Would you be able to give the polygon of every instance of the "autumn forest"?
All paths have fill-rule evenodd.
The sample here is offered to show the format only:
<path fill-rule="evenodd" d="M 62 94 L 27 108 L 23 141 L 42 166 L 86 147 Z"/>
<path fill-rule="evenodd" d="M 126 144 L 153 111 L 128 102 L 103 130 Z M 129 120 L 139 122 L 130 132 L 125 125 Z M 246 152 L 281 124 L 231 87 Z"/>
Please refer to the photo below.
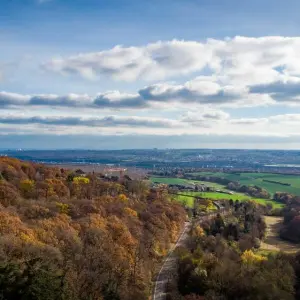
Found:
<path fill-rule="evenodd" d="M 176 203 L 168 201 L 165 192 L 151 191 L 146 183 L 128 178 L 118 182 L 108 181 L 96 174 L 87 174 L 83 176 L 67 170 L 21 161 L 11 158 L 1 157 L 0 165 L 0 299 L 41 299 L 45 300 L 74 299 L 147 299 L 151 292 L 153 277 L 162 258 L 178 236 L 186 217 L 184 209 Z"/>
<path fill-rule="evenodd" d="M 259 247 L 266 236 L 266 225 L 264 215 L 280 215 L 284 217 L 284 226 L 280 234 L 284 238 L 295 242 L 299 241 L 299 197 L 278 193 L 275 198 L 286 205 L 284 209 L 276 209 L 250 201 L 219 200 L 219 205 L 223 207 L 193 218 L 188 208 L 172 199 L 164 186 L 152 188 L 147 180 L 134 180 L 127 175 L 120 177 L 107 177 L 95 172 L 86 173 L 79 169 L 72 170 L 19 160 L 7 157 L 0 157 L 0 300 L 146 300 L 151 298 L 159 272 L 168 253 L 175 255 L 175 264 L 162 291 L 166 300 L 291 300 L 300 298 L 300 253 L 265 252 Z M 186 239 L 170 253 L 184 229 L 188 228 Z"/>

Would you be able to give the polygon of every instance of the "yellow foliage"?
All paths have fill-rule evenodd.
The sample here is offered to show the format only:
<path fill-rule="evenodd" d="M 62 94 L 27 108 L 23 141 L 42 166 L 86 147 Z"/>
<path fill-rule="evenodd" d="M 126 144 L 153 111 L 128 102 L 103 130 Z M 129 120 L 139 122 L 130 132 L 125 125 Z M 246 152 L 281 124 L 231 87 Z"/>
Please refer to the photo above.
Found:
<path fill-rule="evenodd" d="M 20 187 L 23 192 L 31 192 L 33 189 L 35 185 L 35 182 L 34 181 L 29 179 L 24 179 L 26 180 L 22 180 L 20 183 Z"/>
<path fill-rule="evenodd" d="M 32 242 L 33 238 L 32 236 L 27 234 L 23 232 L 21 232 L 20 235 L 21 240 L 25 241 L 26 242 L 30 242 L 28 243 Z"/>
<path fill-rule="evenodd" d="M 88 184 L 90 182 L 89 178 L 83 177 L 74 177 L 73 179 L 73 183 L 76 184 Z"/>
<path fill-rule="evenodd" d="M 193 235 L 197 237 L 201 237 L 205 235 L 205 231 L 203 229 L 199 224 L 194 230 Z"/>
<path fill-rule="evenodd" d="M 55 193 L 52 183 L 51 179 L 46 179 L 45 181 L 47 184 L 47 196 L 51 196 L 55 195 Z"/>
<path fill-rule="evenodd" d="M 72 220 L 68 215 L 64 214 L 60 214 L 56 216 L 51 218 L 49 218 L 36 221 L 37 226 L 35 230 L 35 233 L 39 240 L 44 243 L 49 244 L 56 247 L 62 247 L 63 244 L 61 240 L 64 239 L 64 235 L 61 234 L 64 232 L 68 232 L 68 236 L 73 236 L 73 237 L 77 236 L 77 232 L 71 225 Z"/>
<path fill-rule="evenodd" d="M 123 194 L 119 194 L 118 196 L 118 200 L 124 203 L 127 203 L 128 201 L 128 200 L 127 196 Z"/>
<path fill-rule="evenodd" d="M 66 204 L 60 202 L 56 202 L 57 209 L 58 207 L 60 211 L 60 213 L 67 214 L 68 214 L 69 210 L 69 206 L 70 205 Z"/>
<path fill-rule="evenodd" d="M 155 251 L 158 255 L 162 256 L 166 256 L 168 252 L 167 249 L 166 249 L 163 247 L 162 246 L 158 241 L 155 241 L 155 243 L 153 247 L 154 253 Z"/>
<path fill-rule="evenodd" d="M 170 229 L 171 227 L 171 232 L 170 230 L 171 236 L 171 240 L 172 242 L 176 242 L 176 240 L 177 240 L 180 229 L 180 226 L 176 223 L 178 222 L 172 221 L 171 224 Z"/>
<path fill-rule="evenodd" d="M 124 210 L 124 212 L 130 216 L 137 217 L 138 215 L 136 211 L 128 207 L 125 207 Z"/>
<path fill-rule="evenodd" d="M 212 210 L 214 207 L 213 202 L 210 200 L 208 200 L 207 204 L 207 208 L 208 210 Z"/>
<path fill-rule="evenodd" d="M 27 232 L 21 232 L 20 235 L 20 239 L 24 242 L 30 244 L 37 244 L 41 245 L 44 244 L 40 242 L 31 231 L 27 230 Z"/>
<path fill-rule="evenodd" d="M 267 259 L 266 257 L 256 254 L 251 250 L 246 250 L 241 256 L 241 258 L 244 264 L 248 264 L 249 265 L 253 264 L 258 263 Z"/>

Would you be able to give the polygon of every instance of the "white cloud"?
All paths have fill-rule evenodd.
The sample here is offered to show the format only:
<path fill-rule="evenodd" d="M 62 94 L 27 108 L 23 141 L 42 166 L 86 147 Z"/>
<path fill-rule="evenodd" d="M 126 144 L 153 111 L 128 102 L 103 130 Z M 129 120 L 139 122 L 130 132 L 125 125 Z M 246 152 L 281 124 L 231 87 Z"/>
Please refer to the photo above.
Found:
<path fill-rule="evenodd" d="M 218 122 L 226 121 L 230 116 L 229 114 L 221 110 L 214 109 L 210 108 L 202 108 L 204 109 L 194 111 L 190 111 L 186 113 L 181 117 L 181 121 L 184 122 L 188 123 L 194 126 L 204 126 L 208 127 L 214 125 Z"/>
<path fill-rule="evenodd" d="M 234 119 L 230 120 L 231 125 L 232 124 L 245 125 L 250 125 L 263 124 L 269 122 L 269 119 L 267 118 L 241 118 L 239 119 Z"/>
<path fill-rule="evenodd" d="M 270 95 L 276 102 L 284 104 L 300 104 L 300 78 L 293 78 L 293 77 L 286 80 L 280 80 L 265 84 L 259 84 L 250 86 L 250 93 L 254 93 L 264 95 Z"/>
<path fill-rule="evenodd" d="M 206 78 L 201 76 L 182 84 L 178 84 L 162 83 L 149 85 L 139 90 L 135 93 L 123 93 L 119 91 L 111 91 L 100 93 L 94 97 L 87 95 L 70 94 L 61 96 L 53 94 L 23 95 L 14 93 L 0 92 L 0 107 L 19 106 L 42 106 L 65 107 L 82 107 L 100 109 L 110 108 L 111 109 L 125 109 L 162 108 L 169 108 L 170 104 L 175 108 L 179 108 L 183 106 L 192 105 L 197 107 L 205 105 L 234 107 L 243 106 L 258 106 L 276 104 L 269 94 L 250 93 L 248 88 L 243 86 L 223 85 L 210 77 Z"/>
<path fill-rule="evenodd" d="M 0 115 L 0 123 L 3 124 L 27 125 L 32 124 L 37 124 L 59 126 L 70 126 L 75 127 L 79 126 L 96 127 L 119 127 L 119 126 L 135 128 L 136 127 L 142 127 L 157 128 L 176 127 L 183 126 L 178 121 L 167 119 L 150 118 L 134 116 L 132 117 L 112 116 L 108 116 L 95 118 L 72 117 L 58 116 L 32 116 L 28 117 L 23 115 L 15 115 L 10 114 L 6 115 Z"/>
<path fill-rule="evenodd" d="M 29 132 L 47 132 L 63 134 L 81 134 L 88 130 L 90 134 L 152 134 L 162 135 L 175 134 L 240 135 L 291 136 L 297 134 L 300 123 L 300 115 L 290 109 L 285 111 L 294 113 L 257 117 L 257 111 L 251 110 L 238 118 L 229 116 L 230 108 L 255 107 L 271 105 L 292 106 L 300 105 L 300 38 L 272 37 L 251 38 L 237 37 L 232 39 L 220 40 L 210 39 L 204 42 L 176 40 L 149 44 L 142 47 L 127 47 L 117 46 L 109 50 L 93 53 L 84 53 L 70 57 L 53 59 L 42 66 L 45 70 L 66 75 L 74 74 L 97 81 L 103 77 L 126 81 L 139 81 L 134 86 L 139 86 L 141 80 L 157 81 L 128 92 L 117 90 L 107 91 L 94 95 L 70 93 L 66 95 L 48 94 L 37 94 L 27 95 L 5 92 L 0 92 L 0 108 L 14 112 L 20 110 L 27 111 L 26 115 L 0 115 L 1 128 L 10 131 L 12 127 Z M 176 77 L 176 82 L 164 82 L 159 80 Z M 137 116 L 128 116 L 134 108 Z M 194 78 L 184 81 L 179 79 L 183 75 L 187 78 Z M 109 116 L 99 115 L 109 110 Z M 62 116 L 52 116 L 59 111 Z"/>
<path fill-rule="evenodd" d="M 264 118 L 231 118 L 229 114 L 221 110 L 216 110 L 208 106 L 206 109 L 186 113 L 176 119 L 165 118 L 161 117 L 121 116 L 113 115 L 94 117 L 45 115 L 40 116 L 27 114 L 17 114 L 13 113 L 0 115 L 0 127 L 3 134 L 15 131 L 34 134 L 42 134 L 46 133 L 57 134 L 73 134 L 78 135 L 86 133 L 97 136 L 115 134 L 148 134 L 157 135 L 188 134 L 219 135 L 220 137 L 228 135 L 238 135 L 246 137 L 250 135 L 263 136 L 280 136 L 284 137 L 298 135 L 299 133 L 298 129 L 300 124 L 300 114 L 291 114 L 275 115 Z"/>
<path fill-rule="evenodd" d="M 0 107 L 21 106 L 42 106 L 75 107 L 88 107 L 92 105 L 91 98 L 87 95 L 83 95 L 71 94 L 63 96 L 52 94 L 24 95 L 16 93 L 12 93 L 3 91 L 0 94 Z"/>
<path fill-rule="evenodd" d="M 125 81 L 148 80 L 155 81 L 194 73 L 201 74 L 212 74 L 205 76 L 201 75 L 183 84 L 171 84 L 165 83 L 151 84 L 127 97 L 122 93 L 122 107 L 128 100 L 131 106 L 146 106 L 146 101 L 175 102 L 173 101 L 222 104 L 237 102 L 241 105 L 248 106 L 271 104 L 279 102 L 296 105 L 300 105 L 300 42 L 300 37 L 289 37 L 275 36 L 254 38 L 238 36 L 234 38 L 222 40 L 210 39 L 202 42 L 177 40 L 153 43 L 140 47 L 127 47 L 117 46 L 108 50 L 92 53 L 85 53 L 64 58 L 53 59 L 43 64 L 44 69 L 50 71 L 67 75 L 72 74 L 78 75 L 91 79 L 97 79 L 103 76 Z M 106 93 L 99 95 L 98 105 L 111 105 L 115 107 L 121 104 L 120 100 L 111 101 L 111 95 Z"/>
<path fill-rule="evenodd" d="M 282 115 L 277 115 L 269 117 L 269 120 L 274 123 L 283 123 L 287 124 L 292 125 L 299 123 L 300 123 L 300 114 L 284 114 Z"/>
<path fill-rule="evenodd" d="M 67 58 L 56 58 L 42 65 L 44 69 L 65 74 L 77 74 L 89 79 L 94 79 L 99 75 L 111 77 L 118 80 L 133 81 L 140 77 L 147 80 L 155 80 L 167 78 L 167 77 L 187 74 L 203 68 L 211 61 L 212 51 L 208 44 L 207 45 L 192 41 L 181 41 L 175 40 L 167 42 L 158 42 L 142 47 L 127 47 L 117 46 L 109 50 L 99 52 L 75 55 Z"/>
<path fill-rule="evenodd" d="M 31 96 L 14 93 L 11 93 L 3 91 L 1 92 L 0 93 L 0 107 L 16 105 L 21 106 L 26 105 L 30 100 Z"/>
<path fill-rule="evenodd" d="M 133 81 L 138 79 L 149 80 L 158 80 L 203 71 L 206 67 L 214 74 L 221 76 L 225 79 L 234 82 L 238 82 L 244 85 L 273 81 L 284 75 L 289 76 L 300 75 L 299 69 L 300 63 L 300 37 L 284 37 L 280 36 L 253 38 L 238 36 L 232 39 L 219 40 L 209 39 L 203 42 L 177 40 L 153 43 L 140 47 L 127 47 L 117 46 L 109 50 L 92 53 L 86 53 L 64 58 L 53 59 L 43 64 L 43 69 L 65 74 L 77 74 L 87 78 L 95 78 L 99 76 L 109 76 L 118 80 Z"/>

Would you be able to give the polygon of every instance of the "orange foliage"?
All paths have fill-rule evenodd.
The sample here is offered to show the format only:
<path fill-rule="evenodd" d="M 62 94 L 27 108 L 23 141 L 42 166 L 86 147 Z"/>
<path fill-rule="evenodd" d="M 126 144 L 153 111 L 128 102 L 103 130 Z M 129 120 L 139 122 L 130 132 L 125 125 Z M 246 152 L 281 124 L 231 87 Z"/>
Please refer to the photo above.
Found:
<path fill-rule="evenodd" d="M 18 216 L 12 214 L 8 211 L 3 211 L 0 211 L 0 232 L 2 235 L 7 234 L 12 234 L 16 235 L 19 233 L 22 226 L 22 222 Z"/>
<path fill-rule="evenodd" d="M 137 217 L 138 215 L 138 213 L 134 210 L 128 207 L 125 207 L 124 210 L 125 213 L 130 216 Z"/>
<path fill-rule="evenodd" d="M 27 257 L 42 257 L 47 260 L 54 258 L 60 261 L 58 273 L 64 275 L 64 284 L 70 288 L 75 299 L 101 299 L 103 290 L 108 282 L 107 278 L 114 280 L 113 285 L 121 287 L 118 291 L 118 299 L 144 299 L 140 295 L 147 294 L 153 274 L 150 266 L 154 266 L 158 259 L 154 254 L 156 249 L 162 254 L 166 254 L 171 243 L 177 238 L 185 219 L 185 210 L 177 204 L 168 201 L 161 195 L 157 198 L 149 193 L 149 188 L 145 185 L 136 181 L 129 187 L 119 183 L 103 181 L 92 175 L 71 182 L 68 178 L 70 172 L 56 168 L 51 168 L 41 165 L 24 162 L 12 158 L 0 157 L 0 204 L 4 207 L 0 207 L 0 254 L 6 255 L 8 260 L 16 259 L 21 260 Z M 92 294 L 86 294 L 91 290 Z"/>
<path fill-rule="evenodd" d="M 3 180 L 0 180 L 0 203 L 5 207 L 16 204 L 17 199 L 19 198 L 19 194 L 15 186 Z"/>

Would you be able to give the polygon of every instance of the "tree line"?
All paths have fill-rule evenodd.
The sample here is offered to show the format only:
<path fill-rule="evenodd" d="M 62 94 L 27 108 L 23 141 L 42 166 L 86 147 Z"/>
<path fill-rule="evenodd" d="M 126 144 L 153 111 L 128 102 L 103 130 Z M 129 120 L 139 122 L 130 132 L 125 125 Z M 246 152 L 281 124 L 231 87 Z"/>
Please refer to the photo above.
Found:
<path fill-rule="evenodd" d="M 300 197 L 292 195 L 288 193 L 277 193 L 273 196 L 276 200 L 285 204 L 285 206 L 279 213 L 283 218 L 283 225 L 280 231 L 280 237 L 287 240 L 291 242 L 298 243 L 300 242 Z"/>

